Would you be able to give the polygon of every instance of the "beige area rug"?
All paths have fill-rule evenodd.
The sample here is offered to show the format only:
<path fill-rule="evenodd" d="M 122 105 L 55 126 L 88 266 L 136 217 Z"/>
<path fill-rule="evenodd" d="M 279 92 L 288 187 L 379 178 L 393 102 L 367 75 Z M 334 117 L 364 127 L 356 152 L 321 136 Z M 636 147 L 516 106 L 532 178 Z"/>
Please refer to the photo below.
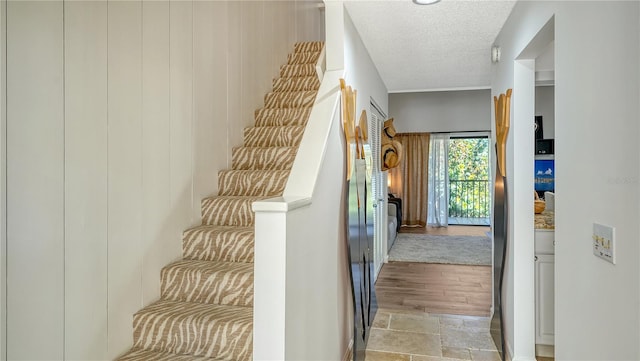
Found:
<path fill-rule="evenodd" d="M 389 255 L 389 261 L 395 261 L 451 264 L 474 265 L 492 265 L 492 245 L 491 238 L 480 236 L 442 236 L 423 234 L 419 234 L 399 233 L 397 239 L 391 249 Z"/>

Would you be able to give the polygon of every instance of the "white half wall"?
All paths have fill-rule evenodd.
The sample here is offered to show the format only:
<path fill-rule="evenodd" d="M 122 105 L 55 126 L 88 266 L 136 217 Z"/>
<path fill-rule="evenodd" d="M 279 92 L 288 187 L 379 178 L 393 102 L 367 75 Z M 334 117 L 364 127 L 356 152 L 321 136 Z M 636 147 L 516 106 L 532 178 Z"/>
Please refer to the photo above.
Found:
<path fill-rule="evenodd" d="M 200 199 L 217 192 L 217 172 L 230 166 L 231 147 L 241 145 L 243 128 L 253 123 L 253 111 L 263 105 L 263 98 L 296 41 L 323 39 L 323 14 L 315 1 L 97 1 L 20 1 L 1 2 L 7 6 L 7 29 L 0 27 L 1 37 L 7 37 L 7 52 L 0 68 L 9 74 L 2 95 L 7 131 L 0 149 L 7 186 L 6 235 L 0 249 L 6 251 L 8 302 L 2 302 L 0 313 L 7 309 L 7 354 L 9 359 L 86 360 L 113 359 L 132 345 L 132 314 L 159 297 L 160 268 L 181 256 L 181 231 L 200 222 Z"/>
<path fill-rule="evenodd" d="M 640 270 L 639 266 L 640 170 L 639 124 L 640 44 L 640 11 L 638 2 L 587 1 L 549 2 L 524 2 L 518 2 L 495 42 L 502 49 L 502 61 L 493 67 L 492 93 L 496 95 L 514 86 L 514 61 L 548 20 L 555 18 L 555 106 L 556 214 L 555 295 L 556 314 L 555 358 L 565 360 L 640 360 Z M 594 221 L 616 227 L 616 266 L 603 261 L 592 255 L 592 230 Z M 511 341 L 514 359 L 532 359 L 529 351 L 534 339 L 519 339 L 517 334 Z M 509 164 L 530 163 L 532 156 L 514 151 L 520 145 L 512 141 L 508 148 Z M 531 231 L 515 219 L 511 242 L 533 242 L 526 235 Z M 508 173 L 509 188 L 528 197 L 533 192 L 522 185 L 529 182 L 524 176 L 519 184 L 513 173 Z M 531 262 L 519 263 L 516 257 L 508 288 L 519 282 L 518 275 L 527 273 Z M 520 209 L 512 202 L 516 218 L 527 219 L 531 209 Z M 519 325 L 515 316 L 506 322 L 517 329 Z M 513 122 L 526 124 L 530 119 L 511 118 Z M 515 88 L 514 99 L 522 95 Z M 519 110 L 512 108 L 514 116 Z"/>
<path fill-rule="evenodd" d="M 389 93 L 389 102 L 390 116 L 394 118 L 394 124 L 397 131 L 401 133 L 424 132 L 454 132 L 477 131 L 487 131 L 491 129 L 491 111 L 492 101 L 490 88 L 482 90 L 447 91 L 431 92 L 397 93 Z"/>
<path fill-rule="evenodd" d="M 286 304 L 286 337 L 288 341 L 285 352 L 286 360 L 340 360 L 344 357 L 353 328 L 353 319 L 345 231 L 344 216 L 342 205 L 344 198 L 345 160 L 339 107 L 337 107 L 327 142 L 321 170 L 316 181 L 313 202 L 310 206 L 295 210 L 287 215 L 287 233 L 290 238 L 286 253 L 287 300 L 296 300 Z"/>

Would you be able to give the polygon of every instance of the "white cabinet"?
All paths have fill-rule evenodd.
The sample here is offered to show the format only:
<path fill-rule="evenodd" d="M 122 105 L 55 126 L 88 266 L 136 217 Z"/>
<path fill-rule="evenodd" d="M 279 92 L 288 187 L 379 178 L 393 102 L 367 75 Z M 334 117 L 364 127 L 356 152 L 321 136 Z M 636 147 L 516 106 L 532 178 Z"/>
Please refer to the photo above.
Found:
<path fill-rule="evenodd" d="M 535 259 L 535 294 L 536 300 L 535 304 L 536 310 L 536 344 L 545 345 L 554 345 L 554 265 L 554 260 L 555 256 L 551 254 L 536 254 Z"/>
<path fill-rule="evenodd" d="M 536 345 L 554 345 L 554 327 L 555 311 L 554 294 L 555 234 L 554 230 L 540 229 L 535 229 L 535 291 L 536 341 Z"/>

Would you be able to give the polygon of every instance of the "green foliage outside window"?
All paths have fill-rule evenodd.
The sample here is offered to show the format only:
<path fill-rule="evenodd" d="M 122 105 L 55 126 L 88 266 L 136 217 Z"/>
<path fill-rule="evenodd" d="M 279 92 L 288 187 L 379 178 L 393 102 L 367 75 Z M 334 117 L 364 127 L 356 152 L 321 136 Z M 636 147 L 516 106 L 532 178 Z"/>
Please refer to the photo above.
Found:
<path fill-rule="evenodd" d="M 476 218 L 489 216 L 489 181 L 488 154 L 489 138 L 465 138 L 463 139 L 453 139 L 449 141 L 448 157 L 449 195 L 449 217 L 455 217 Z"/>

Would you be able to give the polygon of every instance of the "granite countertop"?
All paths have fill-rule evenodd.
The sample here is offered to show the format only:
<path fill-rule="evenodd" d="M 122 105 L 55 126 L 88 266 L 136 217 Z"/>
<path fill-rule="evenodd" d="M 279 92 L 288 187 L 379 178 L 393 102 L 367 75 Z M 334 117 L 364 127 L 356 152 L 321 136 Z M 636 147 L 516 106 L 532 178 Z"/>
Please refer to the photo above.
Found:
<path fill-rule="evenodd" d="M 538 229 L 555 230 L 555 218 L 554 211 L 548 211 L 546 210 L 539 214 L 534 214 L 534 221 L 535 225 L 534 228 Z"/>

